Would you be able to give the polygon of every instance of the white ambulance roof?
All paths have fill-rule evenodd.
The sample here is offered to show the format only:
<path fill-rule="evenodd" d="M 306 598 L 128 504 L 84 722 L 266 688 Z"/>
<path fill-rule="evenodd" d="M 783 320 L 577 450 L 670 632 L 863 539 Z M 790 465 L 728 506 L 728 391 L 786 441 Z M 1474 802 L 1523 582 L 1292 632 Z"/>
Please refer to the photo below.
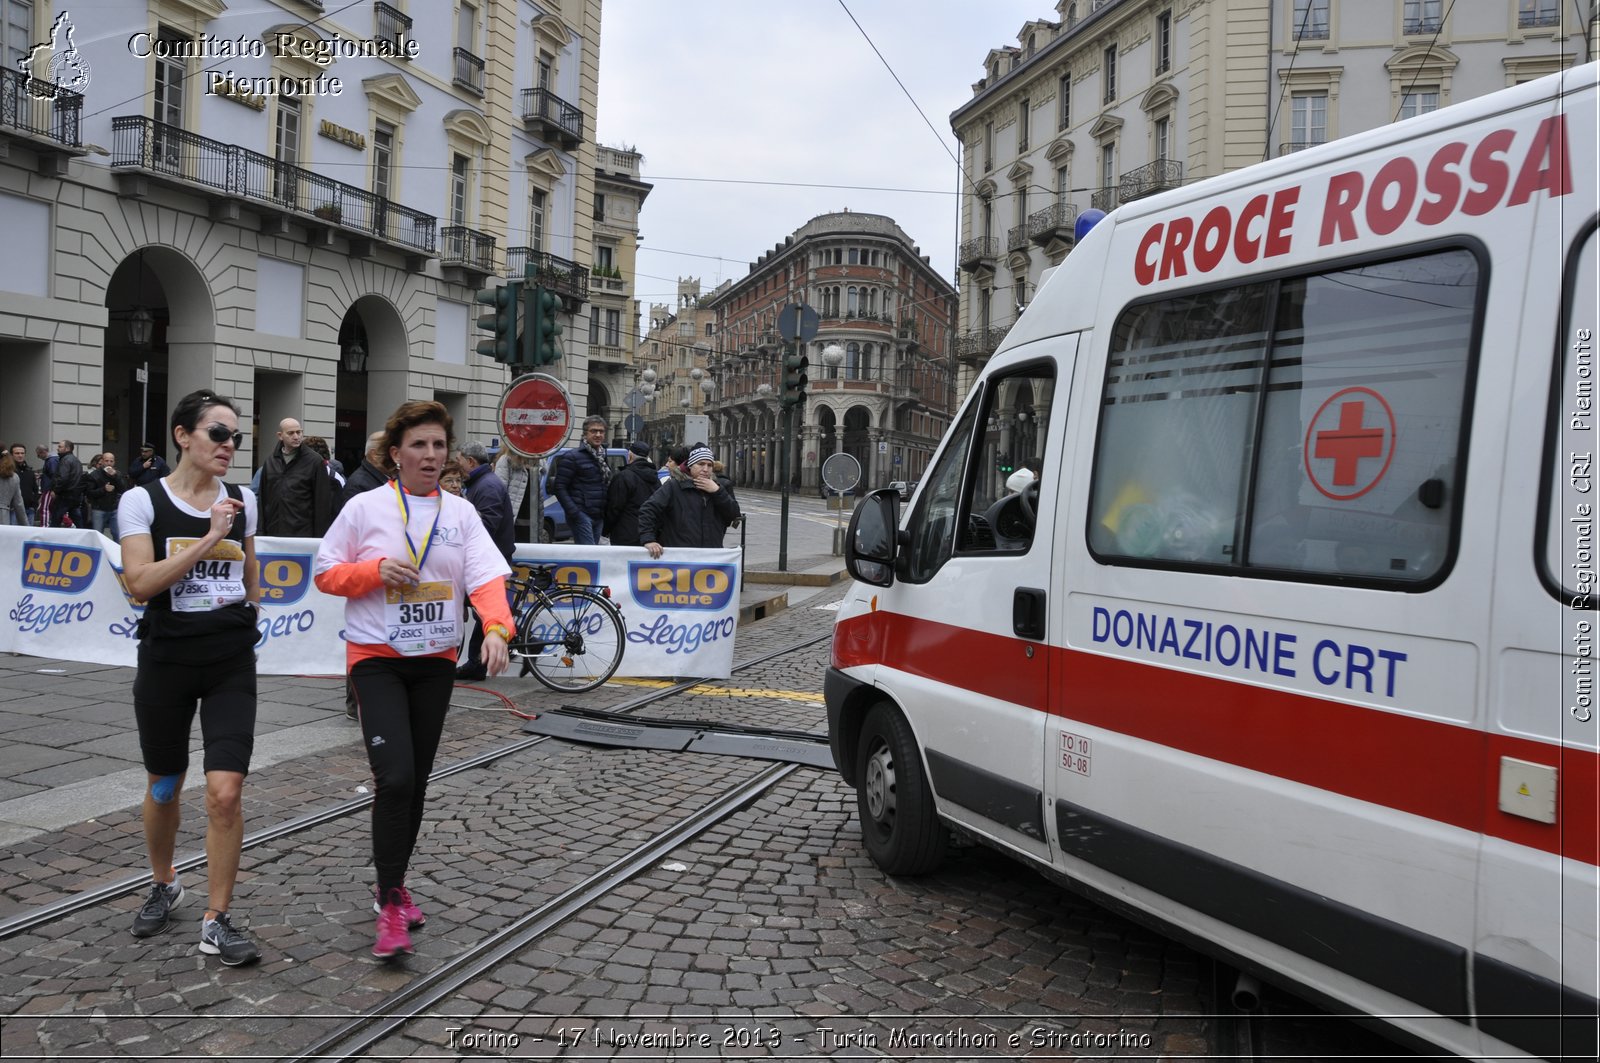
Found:
<path fill-rule="evenodd" d="M 989 366 L 1004 365 L 1013 349 L 1043 338 L 1092 328 L 1105 299 L 1122 306 L 1135 291 L 1122 281 L 1108 286 L 1107 263 L 1116 230 L 1144 224 L 1154 216 L 1179 214 L 1192 210 L 1197 202 L 1212 203 L 1244 190 L 1291 183 L 1299 176 L 1360 156 L 1392 154 L 1417 140 L 1445 130 L 1594 89 L 1600 78 L 1600 63 L 1592 63 L 1440 109 L 1431 113 L 1348 136 L 1289 155 L 1271 159 L 1118 207 L 1069 252 L 1062 264 L 1042 277 L 1036 297 L 1000 345 Z"/>

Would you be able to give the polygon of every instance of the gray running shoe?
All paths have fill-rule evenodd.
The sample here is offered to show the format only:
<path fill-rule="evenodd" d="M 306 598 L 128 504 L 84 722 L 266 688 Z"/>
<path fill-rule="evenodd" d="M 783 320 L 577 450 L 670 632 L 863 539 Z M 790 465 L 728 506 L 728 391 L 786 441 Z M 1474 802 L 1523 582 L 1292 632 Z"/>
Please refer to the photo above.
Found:
<path fill-rule="evenodd" d="M 229 966 L 238 966 L 256 962 L 260 957 L 259 949 L 249 938 L 232 926 L 229 916 L 224 911 L 213 920 L 203 920 L 199 950 L 207 955 L 219 955 L 223 964 Z"/>
<path fill-rule="evenodd" d="M 169 885 L 153 881 L 149 896 L 135 917 L 131 930 L 133 937 L 142 938 L 158 935 L 168 929 L 171 910 L 181 902 L 184 896 L 184 890 L 179 879 L 175 876 Z"/>

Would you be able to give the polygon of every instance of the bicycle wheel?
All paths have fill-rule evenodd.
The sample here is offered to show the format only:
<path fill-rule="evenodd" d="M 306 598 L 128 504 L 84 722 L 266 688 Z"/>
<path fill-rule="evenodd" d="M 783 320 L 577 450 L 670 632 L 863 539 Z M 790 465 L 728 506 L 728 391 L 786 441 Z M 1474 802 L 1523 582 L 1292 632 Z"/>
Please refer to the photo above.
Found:
<path fill-rule="evenodd" d="M 625 631 L 619 610 L 605 597 L 589 590 L 557 589 L 538 597 L 518 618 L 516 641 L 511 648 L 513 658 L 524 661 L 524 675 L 530 669 L 540 683 L 555 691 L 577 693 L 594 689 L 611 677 L 620 665 L 625 647 Z"/>

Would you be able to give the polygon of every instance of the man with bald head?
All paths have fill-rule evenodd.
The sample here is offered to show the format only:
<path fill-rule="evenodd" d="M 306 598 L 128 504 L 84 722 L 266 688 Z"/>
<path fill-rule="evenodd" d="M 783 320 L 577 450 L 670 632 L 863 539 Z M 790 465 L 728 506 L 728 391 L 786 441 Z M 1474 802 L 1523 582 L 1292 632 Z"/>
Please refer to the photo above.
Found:
<path fill-rule="evenodd" d="M 277 443 L 262 465 L 260 499 L 260 534 L 273 536 L 312 538 L 322 537 L 339 510 L 339 499 L 321 456 L 303 445 L 304 433 L 300 421 L 289 416 L 279 423 Z"/>

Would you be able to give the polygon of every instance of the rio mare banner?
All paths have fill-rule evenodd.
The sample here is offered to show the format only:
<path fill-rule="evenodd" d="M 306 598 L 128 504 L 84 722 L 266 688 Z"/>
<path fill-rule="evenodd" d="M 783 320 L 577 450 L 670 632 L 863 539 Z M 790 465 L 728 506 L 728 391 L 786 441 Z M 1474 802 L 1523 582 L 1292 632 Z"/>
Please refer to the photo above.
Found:
<path fill-rule="evenodd" d="M 622 611 L 628 641 L 618 675 L 720 678 L 730 675 L 738 612 L 739 554 L 737 550 L 673 550 L 655 562 L 640 548 L 520 545 L 514 556 L 519 566 L 548 565 L 559 583 L 612 587 L 611 599 Z M 119 545 L 92 531 L 0 526 L 0 651 L 41 657 L 130 667 L 136 665 L 137 625 L 145 607 L 125 591 Z M 255 537 L 263 604 L 258 625 L 258 671 L 262 674 L 336 675 L 345 673 L 343 599 L 320 593 L 312 580 L 318 540 Z"/>
<path fill-rule="evenodd" d="M 652 560 L 644 548 L 553 544 L 517 544 L 512 561 L 522 575 L 534 564 L 550 568 L 557 583 L 582 586 L 605 586 L 611 589 L 611 601 L 621 610 L 627 641 L 618 676 L 725 678 L 731 675 L 735 635 L 739 616 L 740 552 L 737 548 L 697 549 L 667 549 L 659 560 Z"/>

